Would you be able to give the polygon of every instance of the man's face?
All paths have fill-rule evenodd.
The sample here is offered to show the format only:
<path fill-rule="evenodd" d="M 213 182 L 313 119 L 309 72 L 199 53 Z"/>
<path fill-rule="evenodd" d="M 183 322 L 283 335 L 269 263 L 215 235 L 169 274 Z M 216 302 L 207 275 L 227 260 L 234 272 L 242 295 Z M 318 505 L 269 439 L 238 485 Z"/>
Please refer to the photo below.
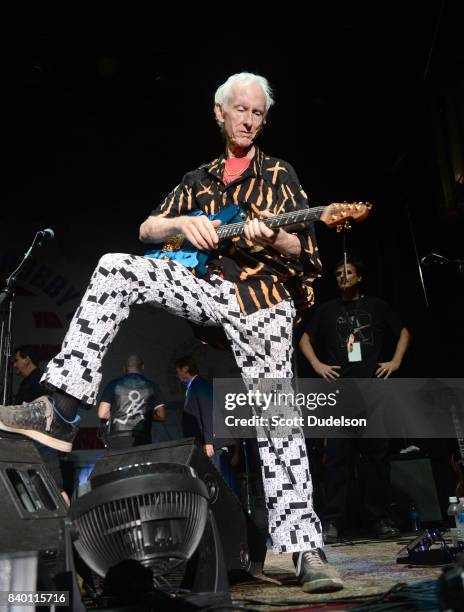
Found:
<path fill-rule="evenodd" d="M 29 357 L 22 357 L 19 352 L 16 352 L 13 359 L 13 367 L 16 373 L 21 376 L 26 377 L 29 372 L 30 364 L 31 366 L 31 361 Z"/>
<path fill-rule="evenodd" d="M 336 278 L 339 288 L 343 290 L 352 288 L 357 286 L 360 282 L 361 278 L 358 274 L 355 266 L 351 263 L 347 263 L 346 268 L 346 279 L 345 276 L 345 266 L 343 265 L 339 266 L 336 270 Z"/>
<path fill-rule="evenodd" d="M 215 108 L 216 116 L 219 122 L 223 124 L 227 142 L 236 147 L 244 149 L 250 148 L 261 129 L 264 121 L 265 113 L 265 105 L 266 99 L 262 89 L 257 83 L 247 84 L 238 82 L 232 88 L 229 97 L 224 107 L 217 104 Z"/>
<path fill-rule="evenodd" d="M 176 367 L 176 375 L 179 380 L 184 384 L 188 383 L 191 377 L 189 373 L 188 372 L 188 368 L 189 367 L 186 366 L 182 367 Z"/>

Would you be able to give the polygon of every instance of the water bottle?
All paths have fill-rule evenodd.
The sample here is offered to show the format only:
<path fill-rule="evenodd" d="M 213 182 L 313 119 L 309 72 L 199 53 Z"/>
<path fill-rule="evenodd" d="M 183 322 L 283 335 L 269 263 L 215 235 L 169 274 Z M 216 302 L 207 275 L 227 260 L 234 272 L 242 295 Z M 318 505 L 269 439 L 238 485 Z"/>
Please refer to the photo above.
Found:
<path fill-rule="evenodd" d="M 410 528 L 412 532 L 418 532 L 420 528 L 420 515 L 418 509 L 415 504 L 414 502 L 411 502 L 409 510 L 410 524 Z M 463 518 L 464 520 L 464 516 L 463 514 Z"/>
<path fill-rule="evenodd" d="M 457 505 L 456 516 L 457 538 L 459 542 L 464 542 L 464 498 L 459 498 L 459 504 Z"/>
<path fill-rule="evenodd" d="M 449 499 L 449 506 L 446 514 L 450 517 L 452 523 L 450 528 L 451 540 L 452 546 L 456 547 L 458 542 L 457 531 L 457 516 L 458 498 L 452 495 Z"/>

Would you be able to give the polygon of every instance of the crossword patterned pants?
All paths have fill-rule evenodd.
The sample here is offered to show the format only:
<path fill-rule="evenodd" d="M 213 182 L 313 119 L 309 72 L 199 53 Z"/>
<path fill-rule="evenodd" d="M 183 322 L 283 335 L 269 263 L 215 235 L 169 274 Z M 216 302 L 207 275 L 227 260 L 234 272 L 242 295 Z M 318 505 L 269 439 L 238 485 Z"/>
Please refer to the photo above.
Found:
<path fill-rule="evenodd" d="M 270 308 L 245 316 L 241 313 L 233 284 L 216 276 L 209 282 L 195 277 L 188 269 L 172 261 L 148 259 L 143 257 L 123 254 L 106 254 L 99 261 L 83 299 L 75 314 L 63 343 L 62 350 L 50 363 L 42 380 L 87 403 L 95 403 L 101 376 L 103 358 L 119 327 L 129 314 L 130 306 L 145 303 L 152 304 L 200 324 L 209 325 L 222 325 L 229 340 L 238 365 L 245 379 L 291 379 L 293 304 L 289 301 L 284 301 Z M 281 553 L 299 551 L 322 546 L 321 524 L 312 506 L 312 485 L 304 438 L 300 430 L 292 430 L 292 434 L 284 438 L 265 436 L 258 438 L 264 489 L 269 517 L 269 529 L 274 552 Z"/>

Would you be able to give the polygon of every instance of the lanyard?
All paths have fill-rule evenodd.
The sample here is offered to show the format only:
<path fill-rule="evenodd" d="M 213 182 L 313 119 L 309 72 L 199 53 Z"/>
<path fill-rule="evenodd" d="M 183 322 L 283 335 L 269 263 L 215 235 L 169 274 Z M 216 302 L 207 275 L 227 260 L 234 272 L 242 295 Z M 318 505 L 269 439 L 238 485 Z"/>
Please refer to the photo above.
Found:
<path fill-rule="evenodd" d="M 353 346 L 356 339 L 356 333 L 364 326 L 357 326 L 357 314 L 359 310 L 360 301 L 365 296 L 361 295 L 356 300 L 356 306 L 354 310 L 350 313 L 347 306 L 345 302 L 342 301 L 343 306 L 345 311 L 348 328 L 348 336 L 346 340 L 349 352 L 353 350 Z"/>

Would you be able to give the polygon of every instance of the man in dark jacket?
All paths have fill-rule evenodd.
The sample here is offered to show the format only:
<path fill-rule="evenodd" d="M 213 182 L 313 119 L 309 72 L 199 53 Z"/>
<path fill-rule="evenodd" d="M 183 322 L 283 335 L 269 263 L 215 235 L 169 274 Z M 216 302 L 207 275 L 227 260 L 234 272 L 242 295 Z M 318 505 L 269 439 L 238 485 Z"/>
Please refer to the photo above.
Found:
<path fill-rule="evenodd" d="M 213 434 L 213 388 L 211 384 L 199 375 L 199 371 L 195 360 L 190 355 L 176 360 L 175 364 L 177 377 L 186 387 L 186 391 L 182 421 L 183 436 L 188 437 L 194 437 L 201 446 L 206 455 L 217 465 L 217 461 L 215 461 L 215 452 Z"/>

